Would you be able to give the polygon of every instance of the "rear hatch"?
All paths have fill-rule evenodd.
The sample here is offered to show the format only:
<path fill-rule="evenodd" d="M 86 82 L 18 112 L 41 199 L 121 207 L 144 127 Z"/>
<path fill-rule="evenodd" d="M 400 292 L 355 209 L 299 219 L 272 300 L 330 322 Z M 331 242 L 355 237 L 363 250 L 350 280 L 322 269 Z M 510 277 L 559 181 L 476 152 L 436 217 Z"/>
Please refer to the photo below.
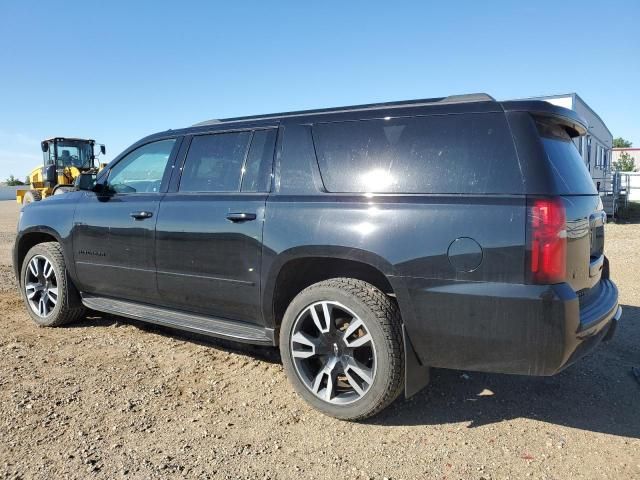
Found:
<path fill-rule="evenodd" d="M 558 237 L 566 236 L 564 248 L 560 242 L 556 248 L 566 250 L 557 252 L 557 261 L 564 263 L 564 272 L 558 267 L 557 278 L 560 282 L 564 273 L 564 280 L 581 296 L 588 294 L 590 289 L 599 283 L 604 265 L 604 225 L 606 221 L 606 215 L 593 181 L 567 129 L 549 119 L 537 121 L 538 129 L 548 161 L 550 172 L 554 179 L 556 196 L 553 200 L 560 208 L 557 219 L 558 225 L 564 224 L 564 233 L 561 227 L 558 231 Z M 564 262 L 561 261 L 564 252 Z"/>

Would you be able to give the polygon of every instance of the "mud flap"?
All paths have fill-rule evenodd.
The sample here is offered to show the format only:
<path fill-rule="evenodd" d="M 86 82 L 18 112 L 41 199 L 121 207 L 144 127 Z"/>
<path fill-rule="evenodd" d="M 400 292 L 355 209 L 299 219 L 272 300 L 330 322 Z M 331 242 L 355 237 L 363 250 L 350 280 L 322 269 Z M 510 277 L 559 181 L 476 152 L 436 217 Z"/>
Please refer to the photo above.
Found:
<path fill-rule="evenodd" d="M 622 314 L 622 308 L 619 306 L 609 326 L 607 331 L 602 340 L 602 342 L 606 342 L 610 341 L 613 337 L 617 328 L 620 319 Z"/>
<path fill-rule="evenodd" d="M 410 398 L 424 388 L 430 382 L 430 367 L 421 363 L 413 347 L 403 324 L 402 329 L 403 342 L 405 355 L 405 398 Z"/>

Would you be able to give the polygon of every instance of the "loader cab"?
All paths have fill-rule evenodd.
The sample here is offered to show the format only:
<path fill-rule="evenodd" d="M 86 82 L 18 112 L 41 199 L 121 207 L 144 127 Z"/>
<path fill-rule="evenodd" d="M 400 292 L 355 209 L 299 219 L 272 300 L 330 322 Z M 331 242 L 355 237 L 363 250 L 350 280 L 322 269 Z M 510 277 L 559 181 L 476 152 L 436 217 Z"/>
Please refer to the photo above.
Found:
<path fill-rule="evenodd" d="M 43 153 L 45 167 L 55 166 L 56 171 L 61 171 L 67 168 L 74 167 L 81 171 L 85 171 L 95 167 L 95 140 L 75 139 L 57 137 L 42 141 L 41 146 Z M 100 145 L 100 152 L 104 154 L 105 149 L 104 145 Z"/>
<path fill-rule="evenodd" d="M 96 144 L 94 140 L 88 139 L 54 137 L 41 141 L 41 148 L 43 155 L 43 164 L 32 170 L 27 178 L 29 189 L 17 189 L 16 194 L 16 201 L 20 204 L 25 204 L 74 190 L 75 180 L 84 173 L 96 173 L 107 164 L 102 163 L 97 165 L 97 156 L 106 154 L 105 145 L 99 144 L 99 150 L 96 154 Z"/>

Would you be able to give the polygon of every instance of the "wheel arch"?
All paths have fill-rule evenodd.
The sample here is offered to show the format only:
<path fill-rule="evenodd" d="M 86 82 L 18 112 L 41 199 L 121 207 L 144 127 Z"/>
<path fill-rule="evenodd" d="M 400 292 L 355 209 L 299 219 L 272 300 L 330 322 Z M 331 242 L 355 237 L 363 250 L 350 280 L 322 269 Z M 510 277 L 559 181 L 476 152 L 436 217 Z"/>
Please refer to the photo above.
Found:
<path fill-rule="evenodd" d="M 22 264 L 27 253 L 31 248 L 38 244 L 48 242 L 56 242 L 62 244 L 62 240 L 59 234 L 53 229 L 40 227 L 42 228 L 27 230 L 22 232 L 16 240 L 13 253 L 14 257 L 14 269 L 16 278 L 19 282 Z"/>
<path fill-rule="evenodd" d="M 266 326 L 278 329 L 287 306 L 296 295 L 305 288 L 315 283 L 332 278 L 342 277 L 355 278 L 370 283 L 385 293 L 396 298 L 399 304 L 404 302 L 398 297 L 404 297 L 404 285 L 400 278 L 393 275 L 393 266 L 383 258 L 373 253 L 358 249 L 341 247 L 308 247 L 291 249 L 278 255 L 267 273 L 263 291 L 263 313 Z"/>
<path fill-rule="evenodd" d="M 359 249 L 337 247 L 333 248 L 322 247 L 294 249 L 280 254 L 273 262 L 267 274 L 263 294 L 263 313 L 266 326 L 275 329 L 274 339 L 278 343 L 279 336 L 278 332 L 285 311 L 290 302 L 298 293 L 311 284 L 331 278 L 342 277 L 356 278 L 370 283 L 386 293 L 394 296 L 400 310 L 405 357 L 405 377 L 404 381 L 405 397 L 409 398 L 426 386 L 430 381 L 429 367 L 418 358 L 405 325 L 415 323 L 415 317 L 404 277 L 394 275 L 393 265 L 378 255 Z M 310 278 L 300 282 L 301 272 L 312 272 Z M 288 275 L 292 272 L 298 272 L 293 276 Z"/>

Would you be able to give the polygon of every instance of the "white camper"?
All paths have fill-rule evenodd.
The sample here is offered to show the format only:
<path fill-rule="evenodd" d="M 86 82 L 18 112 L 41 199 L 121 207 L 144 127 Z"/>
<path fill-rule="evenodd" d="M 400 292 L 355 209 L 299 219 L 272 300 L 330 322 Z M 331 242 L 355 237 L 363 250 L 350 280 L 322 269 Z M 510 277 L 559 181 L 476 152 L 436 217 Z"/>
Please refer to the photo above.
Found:
<path fill-rule="evenodd" d="M 576 93 L 561 94 L 527 98 L 533 100 L 543 100 L 558 106 L 573 110 L 587 120 L 589 128 L 587 135 L 574 139 L 577 148 L 581 155 L 602 198 L 603 204 L 609 216 L 614 214 L 618 206 L 618 193 L 615 188 L 618 182 L 613 182 L 612 152 L 613 136 L 601 117 Z"/>

